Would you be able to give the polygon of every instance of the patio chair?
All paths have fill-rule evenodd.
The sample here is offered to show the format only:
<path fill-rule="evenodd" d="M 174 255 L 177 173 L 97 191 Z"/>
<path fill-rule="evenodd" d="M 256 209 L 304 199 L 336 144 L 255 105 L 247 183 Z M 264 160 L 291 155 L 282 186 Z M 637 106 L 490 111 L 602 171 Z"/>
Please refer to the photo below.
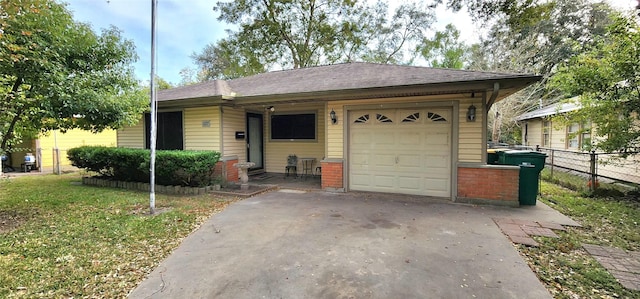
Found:
<path fill-rule="evenodd" d="M 316 167 L 315 170 L 315 176 L 321 176 L 321 171 L 322 167 L 320 165 Z M 326 158 L 324 156 L 320 161 L 320 162 Z"/>
<path fill-rule="evenodd" d="M 298 157 L 294 154 L 292 154 L 287 157 L 287 164 L 285 167 L 285 177 L 289 176 L 292 172 L 295 178 L 296 176 L 297 178 L 297 169 Z"/>

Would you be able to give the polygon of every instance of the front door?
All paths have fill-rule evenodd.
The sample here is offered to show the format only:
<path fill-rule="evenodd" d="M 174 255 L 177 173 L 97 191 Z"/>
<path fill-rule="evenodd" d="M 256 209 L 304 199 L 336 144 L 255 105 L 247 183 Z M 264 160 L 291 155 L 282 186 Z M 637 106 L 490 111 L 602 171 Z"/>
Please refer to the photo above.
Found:
<path fill-rule="evenodd" d="M 264 169 L 263 156 L 263 115 L 251 113 L 247 113 L 247 133 L 246 137 L 247 145 L 247 162 L 254 162 L 255 166 L 250 169 L 253 170 Z"/>

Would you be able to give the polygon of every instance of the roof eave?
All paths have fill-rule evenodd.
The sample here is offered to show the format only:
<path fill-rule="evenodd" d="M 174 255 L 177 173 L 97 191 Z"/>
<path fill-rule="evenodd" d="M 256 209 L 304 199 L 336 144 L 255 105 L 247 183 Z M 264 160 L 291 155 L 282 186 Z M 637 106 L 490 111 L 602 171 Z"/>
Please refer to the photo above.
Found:
<path fill-rule="evenodd" d="M 518 76 L 520 77 L 470 81 L 464 81 L 410 85 L 347 89 L 308 92 L 281 94 L 277 94 L 246 96 L 238 95 L 233 103 L 239 105 L 255 104 L 262 103 L 281 102 L 323 100 L 327 101 L 340 100 L 352 100 L 372 98 L 407 96 L 454 94 L 493 91 L 494 83 L 499 82 L 501 87 L 497 101 L 501 100 L 510 95 L 541 79 L 541 76 Z"/>

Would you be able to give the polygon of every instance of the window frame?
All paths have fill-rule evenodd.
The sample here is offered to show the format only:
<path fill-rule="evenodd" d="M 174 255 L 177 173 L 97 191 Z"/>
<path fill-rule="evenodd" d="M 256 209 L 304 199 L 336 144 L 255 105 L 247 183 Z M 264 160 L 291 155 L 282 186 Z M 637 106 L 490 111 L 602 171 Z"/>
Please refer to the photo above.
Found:
<path fill-rule="evenodd" d="M 306 110 L 304 111 L 284 111 L 280 112 L 272 113 L 269 118 L 269 122 L 268 126 L 269 130 L 269 141 L 278 142 L 317 142 L 318 138 L 318 126 L 319 128 L 318 119 L 318 110 Z M 274 138 L 274 117 L 278 117 L 287 116 L 292 117 L 301 116 L 304 115 L 313 115 L 313 138 Z M 293 135 L 289 137 L 294 137 Z"/>
<path fill-rule="evenodd" d="M 161 120 L 161 114 L 172 113 L 180 113 L 180 140 L 181 148 L 177 149 L 167 149 L 163 147 L 158 147 L 158 142 L 156 145 L 156 149 L 161 150 L 185 150 L 185 116 L 183 110 L 169 110 L 167 111 L 158 111 L 158 121 Z M 150 149 L 150 113 L 146 112 L 148 113 L 144 113 L 144 149 Z M 161 138 L 159 133 L 156 138 L 156 142 Z M 159 121 L 157 129 L 159 130 L 161 127 Z"/>
<path fill-rule="evenodd" d="M 551 121 L 549 120 L 543 119 L 542 122 L 542 147 L 551 147 Z"/>

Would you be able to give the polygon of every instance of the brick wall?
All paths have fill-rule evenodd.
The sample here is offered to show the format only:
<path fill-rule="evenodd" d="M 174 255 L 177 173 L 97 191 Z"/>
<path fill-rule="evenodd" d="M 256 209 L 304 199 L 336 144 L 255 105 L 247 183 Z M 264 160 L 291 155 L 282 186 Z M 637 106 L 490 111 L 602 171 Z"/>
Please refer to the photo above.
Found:
<path fill-rule="evenodd" d="M 323 190 L 340 191 L 344 191 L 343 178 L 343 161 L 338 161 L 324 160 L 321 161 L 322 173 L 321 182 Z"/>
<path fill-rule="evenodd" d="M 491 166 L 480 166 L 476 167 L 458 167 L 458 184 L 457 196 L 460 201 L 491 201 L 499 204 L 518 205 L 519 171 L 519 167 Z"/>
<path fill-rule="evenodd" d="M 223 159 L 217 162 L 214 169 L 214 174 L 216 177 L 221 176 L 225 178 L 227 182 L 235 182 L 239 181 L 239 176 L 237 167 L 233 167 L 233 164 L 238 163 L 238 158 L 234 159 Z"/>

